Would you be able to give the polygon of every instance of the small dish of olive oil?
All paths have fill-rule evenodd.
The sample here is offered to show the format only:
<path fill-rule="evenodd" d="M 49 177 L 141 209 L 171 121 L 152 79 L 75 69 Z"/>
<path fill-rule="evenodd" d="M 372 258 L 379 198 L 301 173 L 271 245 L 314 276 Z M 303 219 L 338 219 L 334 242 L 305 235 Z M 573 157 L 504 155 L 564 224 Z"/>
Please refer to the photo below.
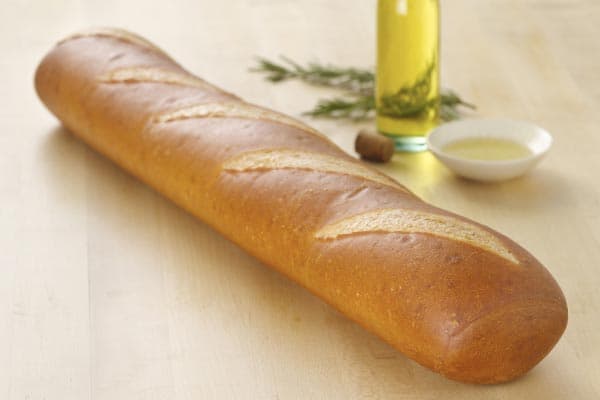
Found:
<path fill-rule="evenodd" d="M 439 126 L 430 133 L 427 139 L 428 148 L 439 160 L 458 175 L 468 178 L 481 181 L 499 181 L 514 178 L 524 174 L 542 159 L 552 145 L 552 137 L 546 130 L 527 122 L 504 119 L 467 119 L 444 124 Z"/>

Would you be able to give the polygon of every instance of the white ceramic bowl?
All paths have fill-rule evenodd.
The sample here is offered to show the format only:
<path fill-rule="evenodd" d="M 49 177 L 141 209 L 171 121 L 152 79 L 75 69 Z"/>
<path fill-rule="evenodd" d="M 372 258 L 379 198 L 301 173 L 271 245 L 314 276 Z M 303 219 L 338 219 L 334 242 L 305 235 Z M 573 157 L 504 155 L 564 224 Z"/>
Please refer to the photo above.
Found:
<path fill-rule="evenodd" d="M 427 139 L 428 148 L 441 162 L 458 175 L 468 178 L 481 181 L 499 181 L 514 178 L 522 175 L 538 163 L 551 147 L 552 143 L 552 137 L 547 131 L 531 123 L 506 119 L 466 119 L 451 122 L 439 126 L 430 133 Z M 466 159 L 447 154 L 442 149 L 451 142 L 469 138 L 492 138 L 510 140 L 525 146 L 531 151 L 531 155 L 521 158 L 510 160 L 495 161 Z"/>

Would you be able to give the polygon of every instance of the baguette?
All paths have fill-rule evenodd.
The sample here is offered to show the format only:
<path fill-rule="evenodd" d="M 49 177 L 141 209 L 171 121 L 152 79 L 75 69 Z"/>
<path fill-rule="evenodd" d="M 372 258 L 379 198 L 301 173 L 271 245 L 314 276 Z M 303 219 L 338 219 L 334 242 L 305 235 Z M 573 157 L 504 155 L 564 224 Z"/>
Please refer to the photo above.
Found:
<path fill-rule="evenodd" d="M 547 270 L 523 248 L 490 228 L 423 202 L 398 182 L 349 156 L 319 132 L 293 118 L 249 103 L 185 71 L 160 49 L 143 38 L 123 30 L 104 28 L 77 33 L 59 42 L 45 57 L 35 73 L 35 87 L 41 100 L 73 134 L 274 269 L 288 276 L 417 362 L 454 380 L 478 383 L 496 383 L 511 380 L 530 370 L 553 348 L 567 324 L 567 306 L 560 288 Z"/>

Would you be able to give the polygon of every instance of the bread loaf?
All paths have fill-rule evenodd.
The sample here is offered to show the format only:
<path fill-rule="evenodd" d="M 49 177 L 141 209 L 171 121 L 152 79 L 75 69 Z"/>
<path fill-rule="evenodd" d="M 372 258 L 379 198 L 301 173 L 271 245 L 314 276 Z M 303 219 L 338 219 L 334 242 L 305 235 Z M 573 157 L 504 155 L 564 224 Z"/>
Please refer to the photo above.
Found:
<path fill-rule="evenodd" d="M 116 29 L 99 29 L 78 33 L 58 43 L 41 62 L 35 76 L 35 86 L 42 101 L 73 134 L 271 267 L 294 280 L 419 363 L 450 378 L 466 382 L 495 383 L 519 377 L 538 363 L 555 345 L 567 325 L 567 308 L 563 294 L 549 272 L 523 248 L 487 227 L 423 202 L 393 179 L 347 155 L 323 135 L 303 123 L 282 114 L 250 104 L 185 71 L 164 52 L 141 37 Z"/>

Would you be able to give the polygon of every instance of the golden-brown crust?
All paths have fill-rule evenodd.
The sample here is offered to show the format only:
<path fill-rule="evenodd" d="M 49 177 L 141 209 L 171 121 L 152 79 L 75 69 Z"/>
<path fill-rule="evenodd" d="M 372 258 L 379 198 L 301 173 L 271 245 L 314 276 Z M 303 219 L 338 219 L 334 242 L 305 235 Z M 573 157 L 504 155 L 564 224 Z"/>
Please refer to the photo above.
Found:
<path fill-rule="evenodd" d="M 170 58 L 163 50 L 144 38 L 131 32 L 119 28 L 107 27 L 93 27 L 88 29 L 82 30 L 68 36 L 60 41 L 59 44 L 72 40 L 85 37 L 104 37 L 115 40 L 120 40 L 142 48 L 145 48 L 156 52 L 167 58 Z"/>
<path fill-rule="evenodd" d="M 491 383 L 513 379 L 529 370 L 550 351 L 566 327 L 567 309 L 561 290 L 545 268 L 514 242 L 486 227 L 424 203 L 400 185 L 355 160 L 303 124 L 253 105 L 243 109 L 231 107 L 196 108 L 201 104 L 240 104 L 240 99 L 190 75 L 150 43 L 131 34 L 104 34 L 78 35 L 62 42 L 47 55 L 36 71 L 36 88 L 42 101 L 77 136 L 272 267 L 295 280 L 416 361 L 451 378 L 468 382 Z M 395 222 L 357 223 L 359 215 L 385 216 L 390 209 Z M 278 151 L 276 159 L 260 156 Z M 320 237 L 319 232 L 343 232 Z M 294 157 L 308 157 L 300 164 Z"/>

